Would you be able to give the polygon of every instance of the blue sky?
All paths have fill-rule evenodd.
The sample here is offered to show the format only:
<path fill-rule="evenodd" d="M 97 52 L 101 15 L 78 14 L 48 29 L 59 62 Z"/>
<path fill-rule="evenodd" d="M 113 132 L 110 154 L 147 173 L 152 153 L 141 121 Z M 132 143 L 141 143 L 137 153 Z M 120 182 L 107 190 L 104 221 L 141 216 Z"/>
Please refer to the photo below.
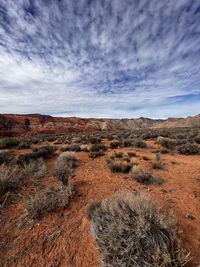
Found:
<path fill-rule="evenodd" d="M 151 0 L 32 0 L 0 0 L 0 113 L 37 113 L 66 116 L 126 118 L 141 117 L 162 118 L 178 116 L 186 116 L 200 113 L 200 0 L 171 0 L 165 1 Z"/>

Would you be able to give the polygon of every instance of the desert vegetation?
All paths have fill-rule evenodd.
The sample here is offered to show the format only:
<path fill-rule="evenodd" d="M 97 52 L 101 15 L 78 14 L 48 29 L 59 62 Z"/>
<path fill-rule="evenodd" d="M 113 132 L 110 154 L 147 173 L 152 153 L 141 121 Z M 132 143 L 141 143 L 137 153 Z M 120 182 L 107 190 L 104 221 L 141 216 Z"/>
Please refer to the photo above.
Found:
<path fill-rule="evenodd" d="M 45 134 L 32 137 L 7 137 L 0 140 L 0 207 L 1 217 L 0 250 L 4 251 L 0 265 L 12 267 L 17 266 L 28 266 L 30 260 L 25 248 L 39 267 L 55 264 L 53 258 L 61 257 L 65 266 L 120 266 L 126 267 L 131 266 L 179 266 L 197 267 L 200 259 L 198 246 L 200 217 L 198 206 L 200 193 L 198 180 L 199 176 L 199 130 L 195 128 L 168 128 L 166 129 L 150 129 L 103 131 L 95 133 L 72 133 L 57 135 Z M 178 229 L 170 214 L 172 210 L 178 222 Z M 100 252 L 100 259 L 93 243 L 94 241 Z M 88 204 L 87 215 L 86 219 L 85 208 Z M 187 227 L 191 228 L 191 234 L 187 232 Z M 43 257 L 41 251 L 45 253 L 47 259 Z M 159 205 L 164 206 L 161 212 Z M 92 236 L 89 231 L 90 226 L 92 230 Z"/>
<path fill-rule="evenodd" d="M 95 202 L 90 204 L 87 210 L 87 215 L 91 222 L 92 234 L 101 253 L 102 262 L 102 266 L 111 266 L 116 267 L 127 266 L 152 266 L 156 267 L 165 266 L 183 266 L 187 261 L 186 254 L 180 245 L 177 236 L 177 232 L 175 223 L 172 217 L 163 215 L 155 203 L 149 198 L 139 192 L 137 193 L 122 193 L 101 201 L 102 202 Z"/>

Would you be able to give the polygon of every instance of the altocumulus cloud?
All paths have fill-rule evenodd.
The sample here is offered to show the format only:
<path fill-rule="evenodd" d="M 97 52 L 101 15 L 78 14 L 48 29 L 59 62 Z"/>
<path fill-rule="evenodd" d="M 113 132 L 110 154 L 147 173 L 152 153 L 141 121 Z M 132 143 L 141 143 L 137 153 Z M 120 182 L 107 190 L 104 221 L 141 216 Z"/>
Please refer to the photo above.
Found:
<path fill-rule="evenodd" d="M 37 113 L 57 115 L 74 115 L 88 117 L 133 117 L 142 116 L 153 117 L 184 116 L 200 112 L 200 1 L 184 0 L 170 0 L 166 1 L 150 0 L 60 0 L 0 0 L 0 113 Z"/>

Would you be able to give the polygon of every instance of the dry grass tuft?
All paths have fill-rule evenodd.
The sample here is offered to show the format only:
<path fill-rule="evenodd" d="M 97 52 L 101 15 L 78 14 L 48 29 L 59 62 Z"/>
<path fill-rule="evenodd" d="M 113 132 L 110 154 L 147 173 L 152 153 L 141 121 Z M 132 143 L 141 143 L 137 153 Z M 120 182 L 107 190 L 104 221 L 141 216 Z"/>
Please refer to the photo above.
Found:
<path fill-rule="evenodd" d="M 121 193 L 99 202 L 93 203 L 87 208 L 87 215 L 91 222 L 91 231 L 97 246 L 101 253 L 102 267 L 173 267 L 179 267 L 184 266 L 187 259 L 185 252 L 181 247 L 176 235 L 176 230 L 175 223 L 172 217 L 162 215 L 159 208 L 147 196 L 140 193 Z"/>
<path fill-rule="evenodd" d="M 19 166 L 15 165 L 8 165 L 2 164 L 0 167 L 0 195 L 3 195 L 4 193 L 16 191 L 21 185 L 23 181 L 24 176 L 24 172 Z"/>
<path fill-rule="evenodd" d="M 74 152 L 63 152 L 57 159 L 55 169 L 55 175 L 64 185 L 68 185 L 69 179 L 72 174 L 73 170 L 73 168 L 77 166 L 78 162 L 78 158 L 76 156 Z"/>
<path fill-rule="evenodd" d="M 27 175 L 34 175 L 32 176 L 37 177 L 39 178 L 43 177 L 48 174 L 47 168 L 45 163 L 43 159 L 41 158 L 35 160 L 31 160 L 28 164 L 24 165 L 24 169 Z"/>
<path fill-rule="evenodd" d="M 117 172 L 128 173 L 132 168 L 133 164 L 132 162 L 128 162 L 126 159 L 116 158 L 115 159 L 109 158 L 111 159 L 107 159 L 107 164 L 109 168 L 112 172 Z"/>
<path fill-rule="evenodd" d="M 52 212 L 61 208 L 63 208 L 69 205 L 71 194 L 71 192 L 70 187 L 60 186 L 59 186 L 49 190 L 43 191 L 38 193 L 34 196 L 32 198 L 28 199 L 25 200 L 25 208 L 27 212 L 29 217 L 33 219 L 38 219 L 40 218 L 46 213 Z"/>
<path fill-rule="evenodd" d="M 131 177 L 137 181 L 138 182 L 145 185 L 160 185 L 164 182 L 162 178 L 157 176 L 155 176 L 151 174 L 144 171 L 144 170 L 137 167 L 134 167 L 132 170 Z"/>

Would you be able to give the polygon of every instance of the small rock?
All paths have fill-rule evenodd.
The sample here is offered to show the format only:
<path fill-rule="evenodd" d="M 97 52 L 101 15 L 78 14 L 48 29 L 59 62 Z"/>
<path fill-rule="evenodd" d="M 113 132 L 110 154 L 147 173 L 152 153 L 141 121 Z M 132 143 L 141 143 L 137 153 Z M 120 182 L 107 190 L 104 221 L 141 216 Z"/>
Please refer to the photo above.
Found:
<path fill-rule="evenodd" d="M 168 191 L 162 188 L 161 190 L 160 188 L 160 192 L 165 193 L 169 192 Z"/>
<path fill-rule="evenodd" d="M 189 214 L 185 216 L 187 219 L 193 220 L 197 219 L 191 214 Z"/>

